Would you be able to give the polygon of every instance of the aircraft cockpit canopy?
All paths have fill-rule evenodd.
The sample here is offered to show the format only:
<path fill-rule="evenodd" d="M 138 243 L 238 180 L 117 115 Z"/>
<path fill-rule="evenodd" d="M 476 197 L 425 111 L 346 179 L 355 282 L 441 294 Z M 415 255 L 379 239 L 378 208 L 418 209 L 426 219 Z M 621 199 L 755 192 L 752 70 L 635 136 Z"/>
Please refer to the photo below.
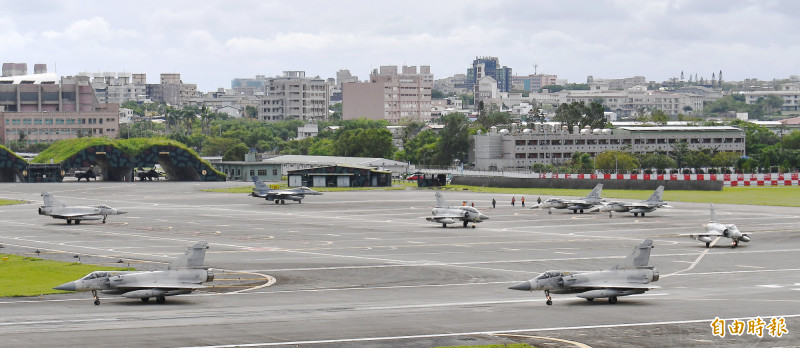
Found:
<path fill-rule="evenodd" d="M 534 279 L 539 280 L 550 278 L 553 277 L 557 277 L 562 275 L 562 272 L 556 271 L 548 271 L 541 274 Z"/>
<path fill-rule="evenodd" d="M 95 271 L 83 277 L 81 280 L 89 280 L 99 278 L 103 278 L 108 277 L 108 272 L 102 271 Z"/>

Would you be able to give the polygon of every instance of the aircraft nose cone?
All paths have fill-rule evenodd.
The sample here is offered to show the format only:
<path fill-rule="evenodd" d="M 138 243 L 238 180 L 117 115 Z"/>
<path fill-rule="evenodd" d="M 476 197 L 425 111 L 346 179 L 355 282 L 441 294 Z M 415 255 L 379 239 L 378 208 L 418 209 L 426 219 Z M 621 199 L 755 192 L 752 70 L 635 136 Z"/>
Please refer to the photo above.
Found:
<path fill-rule="evenodd" d="M 70 283 L 66 283 L 53 288 L 53 289 L 57 290 L 66 291 L 77 291 L 77 288 L 75 283 L 73 282 L 68 282 Z"/>
<path fill-rule="evenodd" d="M 531 283 L 528 281 L 526 281 L 519 284 L 518 284 L 508 288 L 514 290 L 527 291 L 531 291 Z"/>
<path fill-rule="evenodd" d="M 126 214 L 127 212 L 127 211 L 116 209 L 116 214 L 120 215 L 121 214 Z"/>
<path fill-rule="evenodd" d="M 485 220 L 489 219 L 489 217 L 483 214 L 479 214 L 481 215 L 479 216 L 481 220 Z"/>

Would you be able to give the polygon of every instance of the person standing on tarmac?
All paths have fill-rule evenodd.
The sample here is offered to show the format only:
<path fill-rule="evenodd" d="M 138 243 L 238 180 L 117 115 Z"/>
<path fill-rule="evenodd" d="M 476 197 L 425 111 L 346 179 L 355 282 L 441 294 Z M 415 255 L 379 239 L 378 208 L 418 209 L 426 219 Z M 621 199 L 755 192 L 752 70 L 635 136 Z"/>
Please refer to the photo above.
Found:
<path fill-rule="evenodd" d="M 525 200 L 524 196 L 522 197 L 521 198 L 521 203 L 522 207 L 525 207 Z"/>
<path fill-rule="evenodd" d="M 494 199 L 492 199 L 492 207 L 495 208 L 496 206 L 496 200 Z"/>
<path fill-rule="evenodd" d="M 515 207 L 515 197 L 512 197 L 511 203 L 513 207 L 514 205 Z"/>

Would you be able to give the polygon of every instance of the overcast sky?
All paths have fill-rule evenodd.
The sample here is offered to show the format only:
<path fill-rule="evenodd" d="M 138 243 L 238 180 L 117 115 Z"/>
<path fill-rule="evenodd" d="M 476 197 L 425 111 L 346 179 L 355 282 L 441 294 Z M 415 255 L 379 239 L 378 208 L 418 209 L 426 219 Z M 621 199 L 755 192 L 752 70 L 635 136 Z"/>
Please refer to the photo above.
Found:
<path fill-rule="evenodd" d="M 364 81 L 371 70 L 382 65 L 429 65 L 436 79 L 464 72 L 476 56 L 496 56 L 517 75 L 532 74 L 537 63 L 539 73 L 555 74 L 572 82 L 584 83 L 588 74 L 598 78 L 620 78 L 641 75 L 659 82 L 684 72 L 706 78 L 721 70 L 725 80 L 786 78 L 800 73 L 800 1 L 760 0 L 675 0 L 497 1 L 493 0 L 419 1 L 233 1 L 77 1 L 2 0 L 0 14 L 0 62 L 27 63 L 31 74 L 35 63 L 47 63 L 48 71 L 68 76 L 81 72 L 114 72 L 147 73 L 148 83 L 158 83 L 160 73 L 180 73 L 184 83 L 196 83 L 202 92 L 229 87 L 233 77 L 276 76 L 287 70 L 306 70 L 307 76 L 334 77 L 338 69 L 348 69 Z"/>

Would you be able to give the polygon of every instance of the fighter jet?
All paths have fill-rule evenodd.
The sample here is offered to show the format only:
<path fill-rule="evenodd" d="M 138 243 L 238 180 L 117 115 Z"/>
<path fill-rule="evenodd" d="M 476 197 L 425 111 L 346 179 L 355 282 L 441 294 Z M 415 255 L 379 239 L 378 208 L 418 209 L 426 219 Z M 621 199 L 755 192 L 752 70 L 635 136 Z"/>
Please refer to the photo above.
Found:
<path fill-rule="evenodd" d="M 63 284 L 54 288 L 55 290 L 70 291 L 92 291 L 95 305 L 99 305 L 98 290 L 105 294 L 120 295 L 127 298 L 139 298 L 143 302 L 148 302 L 151 297 L 155 297 L 157 303 L 161 304 L 165 303 L 165 297 L 170 296 L 190 293 L 194 290 L 203 287 L 201 283 L 213 281 L 214 277 L 213 270 L 203 266 L 204 258 L 208 242 L 202 241 L 190 247 L 188 251 L 168 266 L 166 270 L 160 271 L 95 271 L 78 280 Z"/>
<path fill-rule="evenodd" d="M 604 201 L 600 196 L 602 192 L 603 184 L 597 184 L 593 190 L 585 198 L 572 200 L 557 198 L 550 198 L 539 204 L 533 205 L 531 209 L 539 208 L 542 209 L 549 209 L 547 214 L 552 214 L 552 209 L 567 209 L 571 210 L 575 213 L 584 213 L 584 209 L 588 209 Z"/>
<path fill-rule="evenodd" d="M 526 291 L 541 290 L 545 291 L 546 305 L 552 305 L 551 292 L 559 294 L 568 293 L 577 293 L 577 296 L 592 301 L 596 298 L 608 298 L 609 303 L 613 304 L 617 303 L 617 297 L 644 293 L 646 291 L 657 287 L 646 284 L 659 280 L 659 273 L 654 267 L 649 265 L 650 250 L 653 246 L 652 240 L 645 240 L 623 261 L 611 269 L 602 271 L 577 272 L 573 271 L 547 271 L 533 279 L 524 282 L 511 287 L 509 289 Z"/>
<path fill-rule="evenodd" d="M 281 190 L 275 189 L 271 189 L 257 176 L 251 176 L 256 186 L 251 194 L 253 197 L 264 198 L 269 201 L 273 201 L 277 204 L 285 204 L 285 200 L 292 200 L 301 203 L 302 199 L 307 195 L 322 195 L 322 193 L 303 186 L 292 189 Z"/>
<path fill-rule="evenodd" d="M 436 207 L 434 207 L 432 211 L 433 217 L 427 217 L 426 220 L 437 223 L 441 223 L 443 228 L 446 228 L 448 224 L 456 223 L 456 221 L 463 221 L 463 227 L 467 227 L 469 222 L 473 223 L 472 228 L 475 228 L 475 223 L 481 222 L 490 218 L 475 208 L 470 206 L 450 206 L 439 191 L 435 193 L 436 201 Z"/>
<path fill-rule="evenodd" d="M 671 207 L 662 201 L 664 186 L 660 185 L 647 200 L 638 202 L 628 202 L 614 201 L 601 204 L 590 209 L 590 211 L 600 211 L 602 212 L 609 211 L 609 217 L 612 217 L 612 212 L 631 212 L 637 217 L 640 213 L 643 218 L 646 213 L 652 212 L 658 208 L 664 207 L 671 208 Z"/>
<path fill-rule="evenodd" d="M 74 221 L 76 225 L 81 223 L 82 220 L 98 220 L 102 219 L 102 223 L 106 223 L 106 219 L 108 215 L 118 215 L 128 213 L 118 209 L 112 208 L 107 205 L 81 206 L 67 206 L 55 199 L 51 193 L 44 192 L 40 194 L 43 197 L 44 205 L 39 207 L 38 211 L 39 215 L 51 216 L 55 219 L 65 219 L 68 225 Z"/>
<path fill-rule="evenodd" d="M 740 232 L 736 225 L 732 224 L 720 224 L 717 220 L 713 203 L 710 206 L 710 222 L 705 225 L 706 233 L 702 234 L 689 234 L 690 238 L 698 240 L 706 243 L 706 247 L 709 248 L 713 238 L 720 237 L 732 238 L 732 248 L 737 247 L 739 242 L 748 242 L 751 240 L 749 236 Z"/>

